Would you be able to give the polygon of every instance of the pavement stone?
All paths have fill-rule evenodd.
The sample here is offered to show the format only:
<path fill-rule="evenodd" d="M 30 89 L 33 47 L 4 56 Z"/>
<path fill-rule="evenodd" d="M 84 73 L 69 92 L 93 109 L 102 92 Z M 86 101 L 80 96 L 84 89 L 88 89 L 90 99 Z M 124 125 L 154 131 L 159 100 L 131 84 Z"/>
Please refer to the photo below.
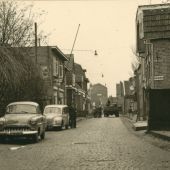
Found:
<path fill-rule="evenodd" d="M 78 128 L 59 131 L 49 131 L 46 135 L 45 140 L 35 144 L 30 144 L 12 143 L 0 144 L 0 170 L 73 170 L 170 170 L 170 152 L 157 147 L 136 136 L 130 132 L 121 120 L 121 118 L 110 117 L 108 118 L 93 118 L 78 122 L 77 127 Z M 23 145 L 25 146 L 15 150 L 10 150 L 11 147 L 17 146 Z"/>

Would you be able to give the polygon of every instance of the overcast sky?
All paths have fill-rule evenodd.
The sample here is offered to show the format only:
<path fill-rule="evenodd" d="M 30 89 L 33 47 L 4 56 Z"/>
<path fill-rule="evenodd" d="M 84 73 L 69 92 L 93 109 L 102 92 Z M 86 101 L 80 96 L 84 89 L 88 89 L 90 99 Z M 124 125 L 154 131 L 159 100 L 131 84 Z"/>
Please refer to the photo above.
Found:
<path fill-rule="evenodd" d="M 92 84 L 97 83 L 101 83 L 107 86 L 109 94 L 115 96 L 116 94 L 116 83 L 126 80 L 132 75 L 131 63 L 134 59 L 132 49 L 135 49 L 135 18 L 138 5 L 144 5 L 152 3 L 161 3 L 161 0 L 113 0 L 107 1 L 103 0 L 97 1 L 98 0 L 88 1 L 73 1 L 70 0 L 66 1 L 34 1 L 35 10 L 43 9 L 48 13 L 43 18 L 43 23 L 39 29 L 43 29 L 45 33 L 51 33 L 48 39 L 48 45 L 56 45 L 65 53 L 70 53 L 76 33 L 79 23 L 80 26 L 77 38 L 73 52 L 75 56 L 75 62 L 81 64 L 83 68 L 88 70 L 86 74 Z M 98 54 L 96 57 L 93 50 L 97 50 Z"/>

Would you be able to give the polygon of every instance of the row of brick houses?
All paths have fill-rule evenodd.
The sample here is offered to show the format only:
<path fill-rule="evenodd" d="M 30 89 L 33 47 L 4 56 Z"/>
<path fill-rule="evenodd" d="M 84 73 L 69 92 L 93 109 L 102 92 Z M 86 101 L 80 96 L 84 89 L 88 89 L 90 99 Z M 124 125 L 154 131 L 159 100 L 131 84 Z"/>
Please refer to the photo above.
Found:
<path fill-rule="evenodd" d="M 74 55 L 72 54 L 65 54 L 56 46 L 40 46 L 36 48 L 37 54 L 35 54 L 35 47 L 27 47 L 21 48 L 22 52 L 39 65 L 39 66 L 41 70 L 44 82 L 46 86 L 47 94 L 47 96 L 44 96 L 44 106 L 50 104 L 65 104 L 69 105 L 73 104 L 77 109 L 79 115 L 83 115 L 87 114 L 89 105 L 89 101 L 88 100 L 89 98 L 87 94 L 87 85 L 89 81 L 85 74 L 86 70 L 82 68 L 82 66 L 81 65 L 74 62 Z"/>

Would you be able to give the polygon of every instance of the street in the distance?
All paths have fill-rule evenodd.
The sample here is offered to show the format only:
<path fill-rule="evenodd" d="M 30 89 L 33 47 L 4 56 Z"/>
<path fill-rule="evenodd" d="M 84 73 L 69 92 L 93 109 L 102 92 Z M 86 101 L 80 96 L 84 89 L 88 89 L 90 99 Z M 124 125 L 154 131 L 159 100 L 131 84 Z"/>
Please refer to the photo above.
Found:
<path fill-rule="evenodd" d="M 58 169 L 59 170 L 93 170 L 97 169 L 118 170 L 124 169 L 131 170 L 133 169 L 138 170 L 168 170 L 170 167 L 170 153 L 167 148 L 162 149 L 152 144 L 155 139 L 153 138 L 150 142 L 133 134 L 127 126 L 122 122 L 121 118 L 117 118 L 113 116 L 108 118 L 95 118 L 80 120 L 76 129 L 72 129 L 60 131 L 48 131 L 45 140 L 37 144 L 32 144 L 23 140 L 10 142 L 8 141 L 4 144 L 0 143 L 0 149 L 1 155 L 0 160 L 1 170 L 54 170 Z M 10 148 L 16 147 L 21 146 L 20 148 L 11 150 Z"/>

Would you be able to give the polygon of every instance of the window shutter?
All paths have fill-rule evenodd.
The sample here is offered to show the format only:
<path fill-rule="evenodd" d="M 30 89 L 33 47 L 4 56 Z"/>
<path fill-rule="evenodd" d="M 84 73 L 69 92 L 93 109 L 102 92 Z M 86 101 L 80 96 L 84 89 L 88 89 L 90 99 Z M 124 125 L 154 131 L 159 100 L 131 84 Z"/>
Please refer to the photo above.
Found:
<path fill-rule="evenodd" d="M 53 59 L 53 76 L 56 76 L 56 59 Z"/>
<path fill-rule="evenodd" d="M 63 65 L 59 65 L 59 77 L 62 78 L 63 76 Z"/>

